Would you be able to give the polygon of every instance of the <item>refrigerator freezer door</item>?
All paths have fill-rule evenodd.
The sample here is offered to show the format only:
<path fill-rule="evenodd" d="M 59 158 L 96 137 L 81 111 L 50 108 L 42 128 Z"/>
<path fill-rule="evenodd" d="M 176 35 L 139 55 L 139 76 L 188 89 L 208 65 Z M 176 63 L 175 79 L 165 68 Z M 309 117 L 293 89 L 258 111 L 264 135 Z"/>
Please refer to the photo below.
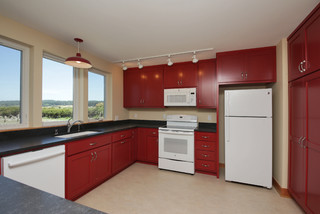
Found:
<path fill-rule="evenodd" d="M 272 117 L 272 89 L 252 89 L 248 90 L 225 90 L 225 116 L 242 116 L 247 117 L 245 116 L 252 117 Z"/>
<path fill-rule="evenodd" d="M 225 180 L 250 184 L 272 188 L 272 118 L 255 118 L 225 117 Z"/>

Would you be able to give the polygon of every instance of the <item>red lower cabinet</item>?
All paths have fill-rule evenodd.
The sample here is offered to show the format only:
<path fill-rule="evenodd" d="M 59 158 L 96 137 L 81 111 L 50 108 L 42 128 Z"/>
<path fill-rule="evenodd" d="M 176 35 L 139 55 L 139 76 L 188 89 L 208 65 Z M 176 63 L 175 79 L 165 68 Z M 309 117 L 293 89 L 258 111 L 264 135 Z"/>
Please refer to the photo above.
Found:
<path fill-rule="evenodd" d="M 195 167 L 196 171 L 201 172 L 217 175 L 215 176 L 219 177 L 219 169 L 217 152 L 218 150 L 216 139 L 216 133 L 204 132 L 195 132 Z"/>
<path fill-rule="evenodd" d="M 90 189 L 99 184 L 111 176 L 111 150 L 110 139 L 110 135 L 101 135 L 103 136 L 89 138 L 82 140 L 72 142 L 66 144 L 66 149 L 67 153 L 66 160 L 66 198 L 70 200 L 74 200 L 90 190 Z M 91 141 L 94 140 L 94 143 Z M 95 146 L 99 145 L 99 147 Z"/>
<path fill-rule="evenodd" d="M 112 172 L 113 174 L 118 172 L 125 168 L 131 164 L 131 149 L 132 139 L 130 138 L 115 142 L 112 143 Z"/>
<path fill-rule="evenodd" d="M 154 128 L 138 128 L 138 143 L 137 160 L 139 161 L 146 162 L 154 164 L 158 164 L 158 129 Z"/>

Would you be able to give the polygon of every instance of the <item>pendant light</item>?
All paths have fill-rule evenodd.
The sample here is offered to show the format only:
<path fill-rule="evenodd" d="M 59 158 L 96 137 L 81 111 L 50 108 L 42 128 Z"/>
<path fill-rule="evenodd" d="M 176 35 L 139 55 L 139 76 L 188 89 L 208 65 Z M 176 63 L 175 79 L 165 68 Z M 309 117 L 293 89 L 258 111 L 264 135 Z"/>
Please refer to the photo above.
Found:
<path fill-rule="evenodd" d="M 168 61 L 167 65 L 170 66 L 174 65 L 173 64 L 172 60 L 171 62 L 171 57 L 172 56 L 168 55 Z"/>
<path fill-rule="evenodd" d="M 142 69 L 143 67 L 144 66 L 140 63 L 140 59 L 138 59 L 138 63 L 137 64 L 139 69 Z"/>
<path fill-rule="evenodd" d="M 92 64 L 86 59 L 82 58 L 79 49 L 79 44 L 83 42 L 83 40 L 79 38 L 74 38 L 74 39 L 77 43 L 78 47 L 78 51 L 76 55 L 77 56 L 70 57 L 66 59 L 65 64 L 78 68 L 83 68 L 87 69 L 92 67 Z"/>
<path fill-rule="evenodd" d="M 127 70 L 127 66 L 125 64 L 123 60 L 122 64 L 122 68 L 125 72 Z"/>

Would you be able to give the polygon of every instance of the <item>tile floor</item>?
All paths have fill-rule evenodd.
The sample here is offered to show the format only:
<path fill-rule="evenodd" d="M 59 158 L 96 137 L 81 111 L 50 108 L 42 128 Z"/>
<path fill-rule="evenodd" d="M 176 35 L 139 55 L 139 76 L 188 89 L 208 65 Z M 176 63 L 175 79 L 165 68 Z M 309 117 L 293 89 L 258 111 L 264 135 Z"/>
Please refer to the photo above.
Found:
<path fill-rule="evenodd" d="M 136 163 L 131 166 L 117 175 L 93 190 L 76 201 L 78 203 L 112 214 L 191 214 L 279 214 L 299 214 L 303 212 L 295 203 L 292 199 L 280 197 L 274 188 L 270 190 L 265 188 L 229 182 L 224 182 L 224 171 L 222 168 L 220 180 L 213 176 L 198 173 L 191 175 L 163 170 L 159 170 L 156 166 Z"/>

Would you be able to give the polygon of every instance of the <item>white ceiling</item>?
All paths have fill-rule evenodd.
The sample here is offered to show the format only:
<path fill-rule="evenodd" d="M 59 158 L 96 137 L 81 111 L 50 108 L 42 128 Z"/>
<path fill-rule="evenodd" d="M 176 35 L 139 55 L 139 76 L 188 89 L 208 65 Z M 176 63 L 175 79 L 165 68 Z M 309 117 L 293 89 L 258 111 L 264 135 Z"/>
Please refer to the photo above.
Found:
<path fill-rule="evenodd" d="M 79 37 L 85 41 L 80 48 L 111 62 L 128 59 L 210 48 L 214 48 L 213 51 L 200 53 L 196 56 L 201 59 L 215 57 L 216 52 L 275 45 L 283 38 L 287 37 L 319 2 L 320 0 L 25 0 L 0 0 L 0 14 L 43 32 L 72 45 L 76 45 L 72 38 Z M 166 63 L 166 58 L 142 61 L 144 65 Z M 173 61 L 185 61 L 191 59 L 191 54 L 178 57 L 173 57 Z M 136 61 L 128 66 L 136 66 Z"/>

